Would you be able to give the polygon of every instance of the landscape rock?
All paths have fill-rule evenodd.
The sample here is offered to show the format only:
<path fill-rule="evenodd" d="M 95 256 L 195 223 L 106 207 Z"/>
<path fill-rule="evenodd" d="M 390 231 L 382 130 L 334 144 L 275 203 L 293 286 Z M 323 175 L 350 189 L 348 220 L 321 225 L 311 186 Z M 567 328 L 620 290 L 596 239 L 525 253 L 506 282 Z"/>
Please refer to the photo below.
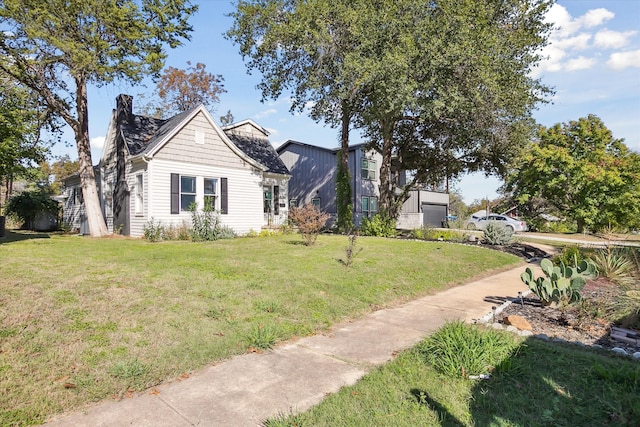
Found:
<path fill-rule="evenodd" d="M 533 335 L 532 331 L 526 330 L 522 330 L 524 331 L 520 331 L 520 336 L 525 337 L 529 337 Z"/>
<path fill-rule="evenodd" d="M 626 355 L 627 355 L 627 352 L 623 349 L 619 347 L 615 347 L 611 349 L 611 351 L 619 354 Z"/>
<path fill-rule="evenodd" d="M 637 352 L 633 353 L 632 357 L 635 359 L 640 359 L 640 352 Z"/>
<path fill-rule="evenodd" d="M 493 323 L 492 326 L 493 329 L 502 330 L 504 329 L 503 325 L 499 323 Z"/>
<path fill-rule="evenodd" d="M 520 330 L 527 330 L 532 331 L 532 326 L 526 319 L 521 316 L 515 315 L 511 315 L 504 317 L 503 322 L 506 325 L 511 325 L 515 327 Z"/>

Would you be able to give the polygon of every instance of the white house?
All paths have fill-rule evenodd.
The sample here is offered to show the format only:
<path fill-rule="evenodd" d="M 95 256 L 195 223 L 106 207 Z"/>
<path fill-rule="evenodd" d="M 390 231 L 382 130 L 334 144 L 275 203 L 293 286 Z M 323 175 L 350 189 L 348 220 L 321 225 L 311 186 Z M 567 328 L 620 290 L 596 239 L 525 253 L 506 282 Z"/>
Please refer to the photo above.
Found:
<path fill-rule="evenodd" d="M 241 234 L 267 226 L 281 223 L 287 218 L 289 172 L 268 140 L 268 132 L 253 121 L 248 120 L 222 128 L 216 124 L 208 111 L 202 105 L 165 120 L 132 114 L 132 96 L 118 95 L 116 108 L 109 124 L 104 148 L 98 169 L 97 178 L 103 212 L 109 231 L 134 236 L 142 236 L 146 224 L 152 219 L 166 225 L 191 221 L 189 208 L 194 202 L 199 209 L 209 202 L 220 214 L 221 222 Z M 77 176 L 67 179 L 67 200 L 64 217 L 69 227 L 82 229 L 82 201 L 79 192 Z"/>

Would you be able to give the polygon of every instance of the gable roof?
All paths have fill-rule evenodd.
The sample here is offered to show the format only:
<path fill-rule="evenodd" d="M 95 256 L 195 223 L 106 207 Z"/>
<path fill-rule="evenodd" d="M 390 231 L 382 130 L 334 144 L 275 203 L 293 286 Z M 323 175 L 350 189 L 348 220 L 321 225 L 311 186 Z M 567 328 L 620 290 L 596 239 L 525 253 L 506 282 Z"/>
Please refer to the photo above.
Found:
<path fill-rule="evenodd" d="M 116 99 L 116 108 L 110 122 L 107 134 L 112 145 L 117 137 L 121 137 L 124 142 L 128 152 L 133 157 L 151 157 L 176 135 L 183 127 L 200 112 L 210 124 L 212 129 L 229 149 L 252 166 L 263 171 L 268 170 L 265 166 L 235 145 L 214 121 L 210 114 L 202 104 L 190 110 L 178 114 L 168 119 L 161 119 L 140 115 L 132 114 L 132 96 L 121 94 Z"/>
<path fill-rule="evenodd" d="M 225 132 L 239 128 L 249 126 L 251 126 L 260 132 L 266 137 L 271 133 L 265 129 L 265 128 L 259 125 L 251 119 L 246 119 L 239 122 L 234 123 L 221 127 Z"/>
<path fill-rule="evenodd" d="M 184 119 L 190 115 L 193 110 L 189 110 L 181 113 L 168 119 L 158 119 L 146 116 L 131 114 L 128 119 L 123 121 L 120 127 L 120 131 L 126 144 L 130 154 L 134 156 L 152 151 L 162 140 L 182 123 Z"/>
<path fill-rule="evenodd" d="M 289 171 L 267 138 L 263 138 L 232 132 L 225 132 L 231 141 L 250 157 L 267 167 L 267 172 L 290 175 Z"/>
<path fill-rule="evenodd" d="M 277 153 L 281 153 L 286 150 L 289 146 L 294 145 L 306 147 L 318 150 L 331 152 L 333 154 L 338 154 L 336 153 L 342 149 L 340 147 L 334 148 L 328 148 L 310 144 L 297 141 L 293 140 L 288 140 L 276 149 Z M 349 151 L 364 150 L 366 149 L 367 143 L 359 143 L 357 144 L 349 145 Z"/>

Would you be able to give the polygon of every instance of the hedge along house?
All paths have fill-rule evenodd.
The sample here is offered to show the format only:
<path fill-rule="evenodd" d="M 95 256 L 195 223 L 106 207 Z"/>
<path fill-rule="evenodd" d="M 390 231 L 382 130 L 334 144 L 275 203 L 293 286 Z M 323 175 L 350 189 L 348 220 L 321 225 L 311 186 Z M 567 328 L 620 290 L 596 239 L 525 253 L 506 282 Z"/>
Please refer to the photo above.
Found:
<path fill-rule="evenodd" d="M 336 188 L 337 162 L 339 150 L 326 148 L 289 140 L 277 149 L 278 154 L 292 175 L 289 187 L 290 206 L 312 203 L 323 211 L 331 214 L 333 219 L 337 219 Z M 350 145 L 348 158 L 353 200 L 354 223 L 358 227 L 363 217 L 371 217 L 378 212 L 380 166 L 382 162 L 382 156 L 374 150 L 366 150 L 366 144 Z M 411 229 L 427 225 L 440 227 L 448 215 L 449 197 L 447 192 L 418 186 L 409 190 L 409 197 L 403 204 L 396 226 L 402 229 Z M 399 186 L 405 185 L 407 181 L 406 171 L 399 171 Z"/>
<path fill-rule="evenodd" d="M 103 212 L 108 228 L 112 232 L 133 236 L 143 236 L 145 225 L 152 220 L 165 225 L 190 224 L 191 218 L 190 206 L 194 203 L 200 210 L 207 203 L 219 212 L 222 223 L 241 235 L 265 226 L 281 224 L 286 220 L 288 211 L 287 201 L 289 173 L 269 141 L 267 131 L 252 121 L 248 120 L 222 128 L 215 123 L 210 113 L 202 105 L 165 120 L 132 114 L 132 96 L 118 95 L 115 109 L 110 121 L 99 166 L 99 189 Z M 77 204 L 83 202 L 75 197 L 69 197 L 64 208 L 70 212 L 82 210 Z M 82 228 L 81 224 L 74 223 L 67 226 Z M 67 194 L 72 194 L 74 189 L 71 184 Z"/>

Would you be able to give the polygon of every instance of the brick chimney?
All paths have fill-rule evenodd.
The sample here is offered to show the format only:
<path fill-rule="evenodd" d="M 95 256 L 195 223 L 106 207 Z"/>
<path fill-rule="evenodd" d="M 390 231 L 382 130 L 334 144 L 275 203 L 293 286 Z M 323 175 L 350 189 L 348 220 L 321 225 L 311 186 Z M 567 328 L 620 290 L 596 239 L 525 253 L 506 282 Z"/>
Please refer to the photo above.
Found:
<path fill-rule="evenodd" d="M 125 94 L 121 94 L 116 97 L 116 120 L 118 124 L 124 122 L 128 122 L 130 117 L 132 116 L 132 107 L 133 97 Z"/>

